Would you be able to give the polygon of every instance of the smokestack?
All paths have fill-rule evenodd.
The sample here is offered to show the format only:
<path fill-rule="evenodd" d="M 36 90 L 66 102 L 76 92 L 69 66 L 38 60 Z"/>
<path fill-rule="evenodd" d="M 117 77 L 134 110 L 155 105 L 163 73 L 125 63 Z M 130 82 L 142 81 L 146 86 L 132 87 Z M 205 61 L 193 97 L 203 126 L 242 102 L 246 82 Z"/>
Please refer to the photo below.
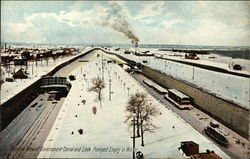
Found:
<path fill-rule="evenodd" d="M 103 23 L 104 26 L 111 26 L 114 30 L 119 32 L 120 33 L 121 33 L 129 39 L 132 41 L 130 42 L 136 46 L 134 47 L 138 47 L 139 38 L 135 35 L 135 34 L 130 28 L 128 23 L 122 14 L 122 7 L 115 2 L 112 2 L 111 5 L 113 12 L 112 12 L 108 15 L 106 19 Z"/>

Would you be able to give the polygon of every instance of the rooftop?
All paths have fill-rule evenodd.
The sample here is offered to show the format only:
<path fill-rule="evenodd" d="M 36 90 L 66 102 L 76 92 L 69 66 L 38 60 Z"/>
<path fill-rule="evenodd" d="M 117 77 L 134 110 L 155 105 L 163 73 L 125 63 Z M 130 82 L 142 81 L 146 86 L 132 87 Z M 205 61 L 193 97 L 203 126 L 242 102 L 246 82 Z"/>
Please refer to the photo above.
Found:
<path fill-rule="evenodd" d="M 173 93 L 180 97 L 181 98 L 190 98 L 188 96 L 182 93 L 175 89 L 168 89 L 168 91 Z"/>

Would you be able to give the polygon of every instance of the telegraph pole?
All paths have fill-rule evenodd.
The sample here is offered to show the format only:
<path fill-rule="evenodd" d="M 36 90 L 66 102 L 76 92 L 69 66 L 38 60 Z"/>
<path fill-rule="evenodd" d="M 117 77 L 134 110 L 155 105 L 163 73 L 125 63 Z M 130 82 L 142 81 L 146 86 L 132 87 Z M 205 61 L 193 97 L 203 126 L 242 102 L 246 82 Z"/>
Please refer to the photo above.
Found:
<path fill-rule="evenodd" d="M 194 82 L 194 65 L 193 67 L 193 75 L 192 78 Z"/>
<path fill-rule="evenodd" d="M 33 67 L 34 61 L 32 61 L 32 76 L 33 74 L 33 70 L 34 68 Z"/>
<path fill-rule="evenodd" d="M 111 101 L 111 78 L 109 78 L 109 101 Z"/>
<path fill-rule="evenodd" d="M 130 88 L 128 86 L 127 88 L 128 92 L 128 96 L 129 96 L 129 92 Z"/>
<path fill-rule="evenodd" d="M 10 74 L 9 76 L 10 72 L 10 65 L 9 60 L 6 60 L 7 64 L 8 77 L 10 77 Z"/>
<path fill-rule="evenodd" d="M 104 75 L 103 62 L 103 53 L 102 55 L 102 59 L 101 57 L 102 63 L 102 79 L 104 82 Z"/>
<path fill-rule="evenodd" d="M 133 127 L 133 134 L 132 139 L 133 137 L 133 159 L 135 159 L 135 125 L 136 123 L 135 116 L 132 121 Z"/>

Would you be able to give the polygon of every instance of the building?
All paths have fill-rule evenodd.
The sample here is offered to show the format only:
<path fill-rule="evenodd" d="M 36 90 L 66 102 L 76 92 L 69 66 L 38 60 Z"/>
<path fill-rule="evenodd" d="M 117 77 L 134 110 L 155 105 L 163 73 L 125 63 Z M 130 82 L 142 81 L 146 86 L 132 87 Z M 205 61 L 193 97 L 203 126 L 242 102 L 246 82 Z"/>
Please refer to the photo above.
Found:
<path fill-rule="evenodd" d="M 34 57 L 33 56 L 32 54 L 33 50 L 24 50 L 26 51 L 22 52 L 21 56 L 25 57 L 26 59 L 30 60 Z"/>
<path fill-rule="evenodd" d="M 14 63 L 14 65 L 27 65 L 27 59 L 26 58 L 21 56 L 18 56 L 13 59 Z"/>
<path fill-rule="evenodd" d="M 183 141 L 185 142 L 181 142 L 181 147 L 178 149 L 182 149 L 182 151 L 186 154 L 184 155 L 188 156 L 195 154 L 198 154 L 199 152 L 199 145 L 196 143 L 192 141 Z"/>
<path fill-rule="evenodd" d="M 212 150 L 211 153 L 208 149 L 207 152 L 203 153 L 200 153 L 189 156 L 192 158 L 190 159 L 223 159 L 214 152 Z"/>
<path fill-rule="evenodd" d="M 14 73 L 13 78 L 16 79 L 24 79 L 28 78 L 28 75 L 24 72 L 22 68 L 20 69 L 16 72 Z"/>
<path fill-rule="evenodd" d="M 181 141 L 181 146 L 178 148 L 180 149 L 184 152 L 186 156 L 190 156 L 191 159 L 222 159 L 221 157 L 217 155 L 214 151 L 206 150 L 206 152 L 200 153 L 199 152 L 199 145 L 196 143 L 192 141 L 183 141 L 182 143 Z"/>

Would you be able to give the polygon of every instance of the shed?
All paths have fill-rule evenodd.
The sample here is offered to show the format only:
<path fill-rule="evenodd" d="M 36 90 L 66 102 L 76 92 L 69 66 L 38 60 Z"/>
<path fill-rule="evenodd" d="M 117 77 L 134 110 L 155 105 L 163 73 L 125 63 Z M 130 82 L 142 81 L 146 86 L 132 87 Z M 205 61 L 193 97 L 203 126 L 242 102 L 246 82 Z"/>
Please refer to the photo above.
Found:
<path fill-rule="evenodd" d="M 194 154 L 190 156 L 191 158 L 192 159 L 223 159 L 213 151 L 210 152 L 208 149 L 207 152 L 203 153 Z"/>
<path fill-rule="evenodd" d="M 24 72 L 22 68 L 20 69 L 16 72 L 14 73 L 13 78 L 16 79 L 24 79 L 28 78 L 28 75 Z"/>
<path fill-rule="evenodd" d="M 14 65 L 27 65 L 27 59 L 26 58 L 21 56 L 18 56 L 13 59 L 14 63 Z"/>
<path fill-rule="evenodd" d="M 181 145 L 179 149 L 183 149 L 181 150 L 186 154 L 184 155 L 188 156 L 195 154 L 198 154 L 199 152 L 199 145 L 196 143 L 192 141 L 184 141 L 180 143 L 182 144 Z"/>

